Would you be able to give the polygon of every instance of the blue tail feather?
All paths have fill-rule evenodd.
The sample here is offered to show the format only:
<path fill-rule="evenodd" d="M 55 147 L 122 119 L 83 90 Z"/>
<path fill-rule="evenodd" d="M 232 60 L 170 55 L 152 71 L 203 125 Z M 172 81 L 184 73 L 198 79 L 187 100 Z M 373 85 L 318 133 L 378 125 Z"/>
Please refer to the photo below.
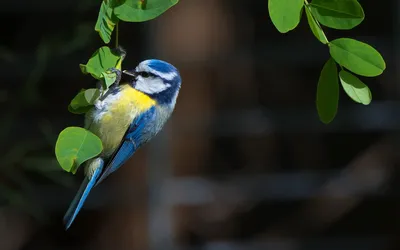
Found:
<path fill-rule="evenodd" d="M 102 171 L 104 162 L 101 160 L 100 166 L 97 167 L 93 174 L 91 178 L 85 177 L 75 197 L 71 203 L 65 215 L 63 221 L 64 219 L 65 228 L 66 230 L 70 227 L 77 215 L 81 209 L 89 194 L 100 175 Z"/>

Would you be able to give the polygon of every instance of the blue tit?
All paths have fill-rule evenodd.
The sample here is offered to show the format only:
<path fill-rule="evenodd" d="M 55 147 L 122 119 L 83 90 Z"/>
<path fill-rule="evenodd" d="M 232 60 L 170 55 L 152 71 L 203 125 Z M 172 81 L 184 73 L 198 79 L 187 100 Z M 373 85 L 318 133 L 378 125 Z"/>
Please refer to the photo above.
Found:
<path fill-rule="evenodd" d="M 139 148 L 152 139 L 162 128 L 173 112 L 181 85 L 181 78 L 177 69 L 173 65 L 160 60 L 153 59 L 142 61 L 134 70 L 122 71 L 131 79 L 112 88 L 102 98 L 97 101 L 92 109 L 85 115 L 85 127 L 99 137 L 103 144 L 103 152 L 97 157 L 84 163 L 85 177 L 81 186 L 64 217 L 65 229 L 69 228 L 79 212 L 93 187 L 100 183 L 108 176 L 122 166 L 135 152 Z"/>

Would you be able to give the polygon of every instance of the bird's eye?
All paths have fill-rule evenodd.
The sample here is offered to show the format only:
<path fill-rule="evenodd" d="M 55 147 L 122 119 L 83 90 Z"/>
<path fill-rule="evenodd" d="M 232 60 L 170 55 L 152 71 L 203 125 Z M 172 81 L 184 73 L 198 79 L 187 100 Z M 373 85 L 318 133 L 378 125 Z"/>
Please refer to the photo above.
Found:
<path fill-rule="evenodd" d="M 144 72 L 139 72 L 139 75 L 145 78 L 147 78 L 151 75 L 147 72 L 146 72 L 142 71 Z"/>

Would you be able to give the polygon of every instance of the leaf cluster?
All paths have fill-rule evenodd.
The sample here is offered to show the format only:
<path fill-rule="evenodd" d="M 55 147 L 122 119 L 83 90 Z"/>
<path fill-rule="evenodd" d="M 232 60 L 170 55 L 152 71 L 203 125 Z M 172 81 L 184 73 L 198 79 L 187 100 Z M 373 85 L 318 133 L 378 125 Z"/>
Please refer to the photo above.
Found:
<path fill-rule="evenodd" d="M 323 123 L 329 123 L 333 121 L 337 113 L 339 98 L 339 81 L 346 94 L 355 102 L 366 105 L 370 104 L 372 97 L 371 92 L 367 85 L 363 83 L 357 75 L 367 77 L 374 77 L 383 73 L 386 68 L 385 61 L 379 52 L 371 46 L 363 42 L 350 38 L 341 38 L 329 41 L 323 30 L 323 27 L 340 30 L 350 30 L 361 24 L 365 17 L 364 11 L 360 3 L 356 0 L 313 0 L 309 2 L 306 0 L 269 0 L 268 5 L 270 18 L 279 32 L 286 33 L 296 28 L 299 23 L 305 10 L 307 19 L 310 29 L 315 37 L 322 43 L 328 46 L 330 57 L 323 67 L 319 79 L 317 89 L 316 104 L 319 117 Z M 341 70 L 338 72 L 337 64 Z"/>

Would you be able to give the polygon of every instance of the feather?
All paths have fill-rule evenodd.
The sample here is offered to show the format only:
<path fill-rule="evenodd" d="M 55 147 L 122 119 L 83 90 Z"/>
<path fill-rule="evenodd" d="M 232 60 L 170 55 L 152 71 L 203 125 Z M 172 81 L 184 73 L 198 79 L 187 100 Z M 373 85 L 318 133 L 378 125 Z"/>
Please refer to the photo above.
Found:
<path fill-rule="evenodd" d="M 151 135 L 147 133 L 149 132 L 149 124 L 153 123 L 155 116 L 155 107 L 153 106 L 145 112 L 136 117 L 126 132 L 124 138 L 121 143 L 119 147 L 110 159 L 108 163 L 97 182 L 96 186 L 100 183 L 107 177 L 118 169 L 135 153 L 138 148 L 144 144 Z"/>
<path fill-rule="evenodd" d="M 71 225 L 82 207 L 95 183 L 103 169 L 104 163 L 104 162 L 101 158 L 97 158 L 99 161 L 98 166 L 94 171 L 92 175 L 86 175 L 75 197 L 71 203 L 63 219 L 64 221 L 66 231 Z"/>

